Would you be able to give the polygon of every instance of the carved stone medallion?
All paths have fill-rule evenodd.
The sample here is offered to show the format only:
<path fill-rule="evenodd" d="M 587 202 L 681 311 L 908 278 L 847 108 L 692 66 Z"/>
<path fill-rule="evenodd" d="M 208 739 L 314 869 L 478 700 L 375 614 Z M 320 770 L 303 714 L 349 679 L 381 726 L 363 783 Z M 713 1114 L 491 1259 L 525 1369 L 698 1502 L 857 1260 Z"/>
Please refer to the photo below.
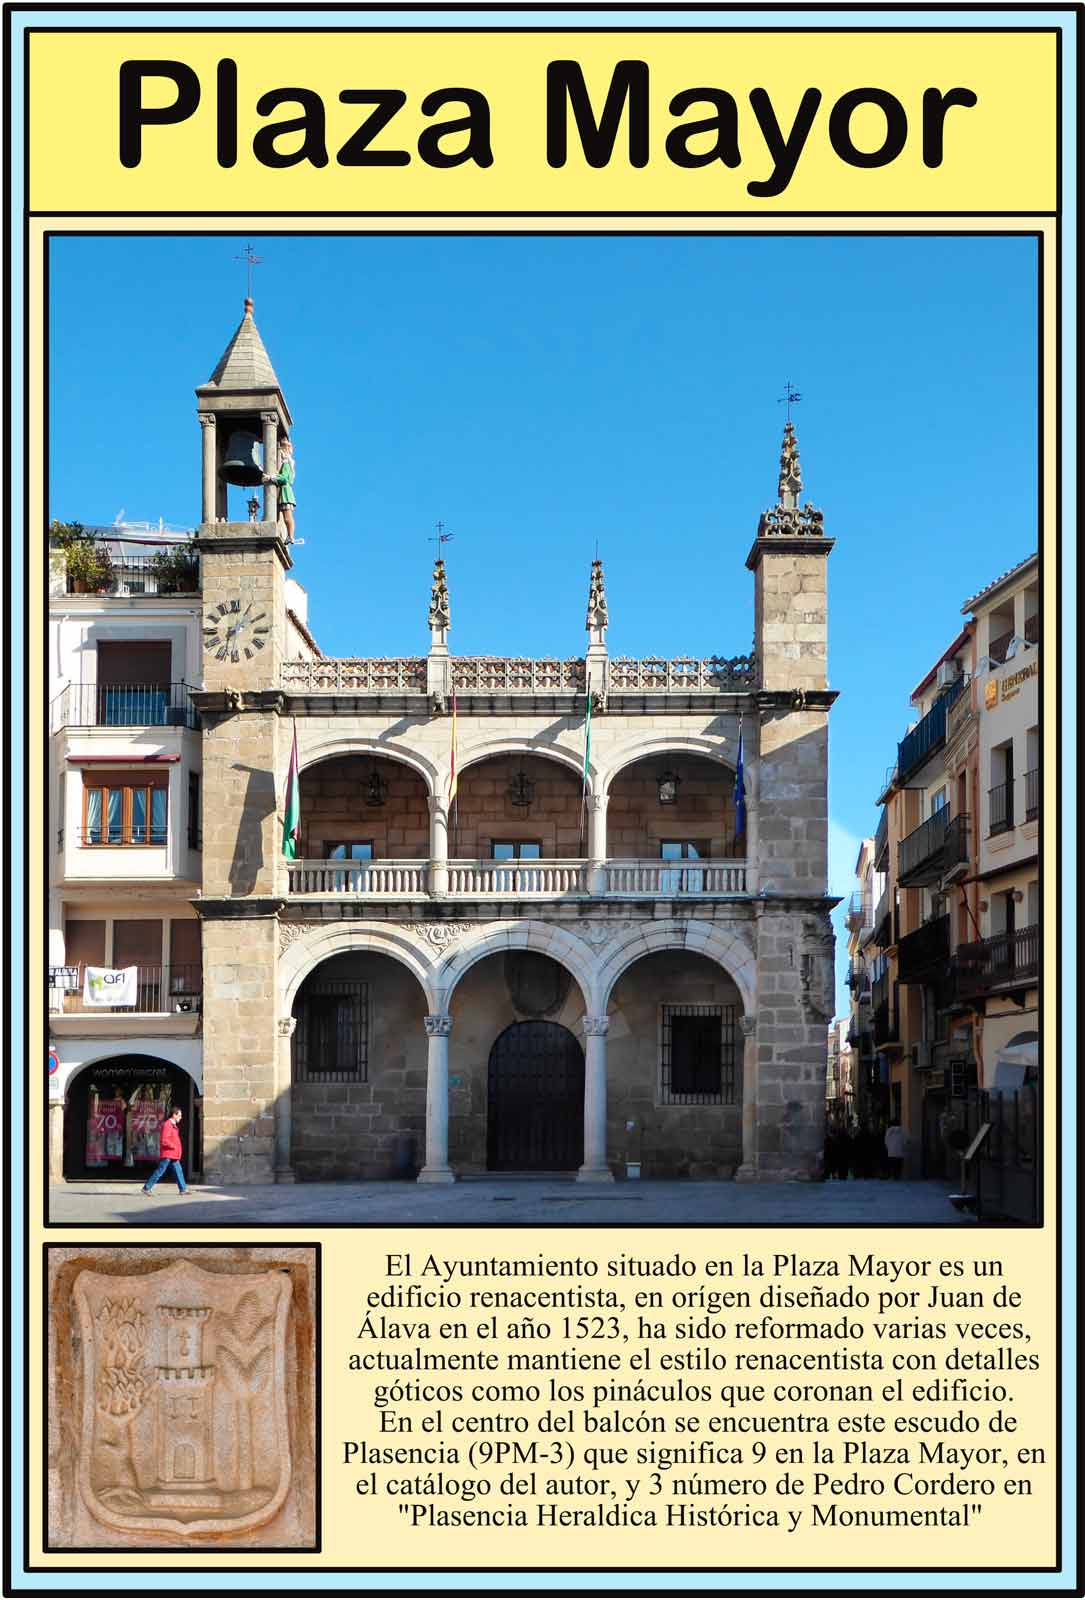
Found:
<path fill-rule="evenodd" d="M 271 1520 L 282 1505 L 290 1486 L 292 1467 L 286 1396 L 286 1346 L 291 1284 L 283 1273 L 269 1272 L 225 1276 L 182 1260 L 155 1272 L 125 1277 L 84 1270 L 75 1280 L 74 1292 L 83 1350 L 82 1419 L 77 1476 L 80 1497 L 100 1524 L 126 1533 L 153 1532 L 181 1535 L 240 1535 Z"/>

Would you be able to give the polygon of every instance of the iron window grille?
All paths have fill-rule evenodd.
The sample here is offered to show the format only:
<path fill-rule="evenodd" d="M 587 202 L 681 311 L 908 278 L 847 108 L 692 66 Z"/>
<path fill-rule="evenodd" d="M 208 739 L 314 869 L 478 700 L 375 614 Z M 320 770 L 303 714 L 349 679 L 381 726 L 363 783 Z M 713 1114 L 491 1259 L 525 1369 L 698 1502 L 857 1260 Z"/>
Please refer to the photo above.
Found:
<path fill-rule="evenodd" d="M 736 1007 L 730 1006 L 695 1005 L 665 1005 L 661 1008 L 660 1105 L 685 1105 L 736 1104 L 738 1092 L 736 1065 Z"/>
<path fill-rule="evenodd" d="M 298 1083 L 368 1082 L 368 983 L 351 980 L 325 980 L 316 988 L 307 990 L 299 1001 L 293 1045 L 293 1078 Z"/>

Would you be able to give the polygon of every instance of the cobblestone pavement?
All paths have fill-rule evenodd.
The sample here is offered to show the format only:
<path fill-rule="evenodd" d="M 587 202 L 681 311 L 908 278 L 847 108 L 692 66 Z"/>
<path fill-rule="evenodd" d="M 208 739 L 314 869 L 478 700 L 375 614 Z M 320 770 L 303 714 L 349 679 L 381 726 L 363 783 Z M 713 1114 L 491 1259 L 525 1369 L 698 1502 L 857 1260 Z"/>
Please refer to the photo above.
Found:
<path fill-rule="evenodd" d="M 62 1226 L 134 1225 L 141 1227 L 281 1229 L 322 1225 L 506 1225 L 585 1226 L 689 1225 L 976 1226 L 973 1218 L 958 1213 L 949 1202 L 950 1186 L 935 1182 L 848 1181 L 816 1184 L 647 1181 L 596 1186 L 556 1180 L 491 1177 L 432 1187 L 403 1182 L 352 1182 L 240 1187 L 195 1186 L 183 1200 L 167 1179 L 146 1199 L 137 1184 L 81 1182 L 54 1186 L 50 1192 L 50 1223 Z"/>

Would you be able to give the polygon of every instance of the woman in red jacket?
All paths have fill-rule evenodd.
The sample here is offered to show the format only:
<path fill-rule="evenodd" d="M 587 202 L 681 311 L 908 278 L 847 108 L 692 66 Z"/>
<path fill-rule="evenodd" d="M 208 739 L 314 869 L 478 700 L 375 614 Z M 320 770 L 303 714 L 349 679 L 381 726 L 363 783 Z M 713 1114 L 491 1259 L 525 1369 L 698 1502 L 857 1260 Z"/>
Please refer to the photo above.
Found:
<path fill-rule="evenodd" d="M 188 1190 L 181 1165 L 182 1145 L 179 1127 L 182 1116 L 181 1109 L 175 1107 L 160 1126 L 160 1162 L 140 1192 L 148 1196 L 168 1167 L 172 1166 L 180 1194 L 187 1194 Z"/>

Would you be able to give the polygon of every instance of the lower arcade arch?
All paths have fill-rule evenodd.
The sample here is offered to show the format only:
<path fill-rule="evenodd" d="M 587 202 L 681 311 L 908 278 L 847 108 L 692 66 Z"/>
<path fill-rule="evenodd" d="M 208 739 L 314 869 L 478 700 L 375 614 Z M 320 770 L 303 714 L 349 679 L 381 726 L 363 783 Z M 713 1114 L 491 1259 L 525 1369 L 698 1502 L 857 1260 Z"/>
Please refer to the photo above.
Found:
<path fill-rule="evenodd" d="M 68 1083 L 64 1111 L 63 1173 L 65 1179 L 102 1179 L 145 1182 L 159 1161 L 159 1129 L 164 1118 L 177 1106 L 182 1110 L 183 1169 L 190 1176 L 202 1173 L 203 1101 L 198 1087 L 187 1070 L 161 1058 L 139 1053 L 103 1058 L 77 1071 Z"/>

